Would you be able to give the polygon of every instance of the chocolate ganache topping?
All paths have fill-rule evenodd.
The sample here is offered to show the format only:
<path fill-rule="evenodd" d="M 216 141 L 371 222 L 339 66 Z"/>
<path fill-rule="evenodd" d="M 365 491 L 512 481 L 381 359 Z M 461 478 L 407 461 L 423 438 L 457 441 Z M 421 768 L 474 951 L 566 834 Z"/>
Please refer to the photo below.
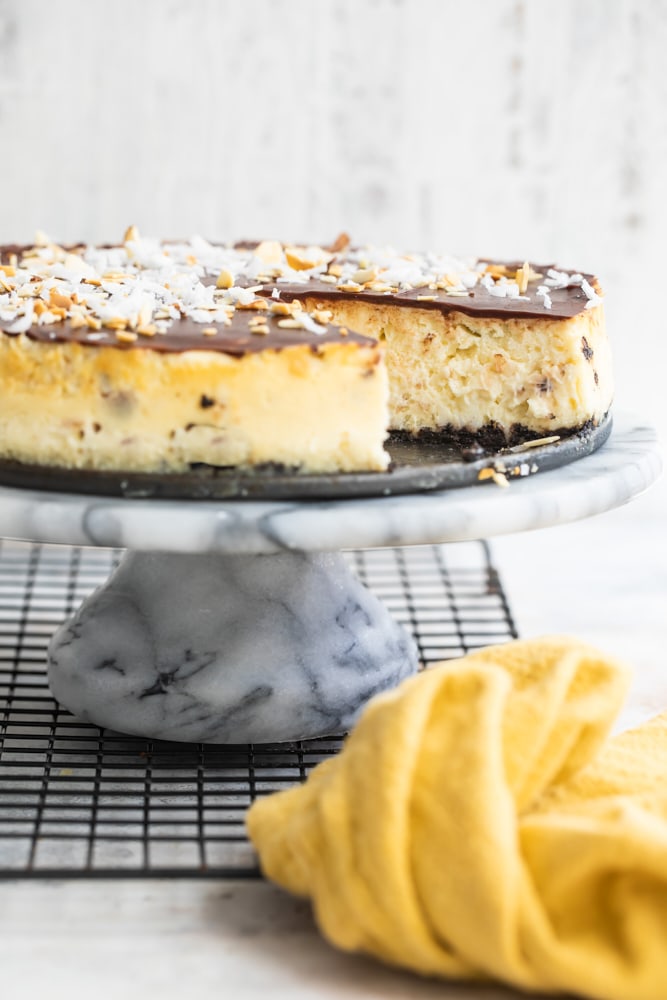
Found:
<path fill-rule="evenodd" d="M 219 245 L 194 236 L 190 241 L 162 242 L 141 237 L 134 226 L 129 228 L 121 246 L 60 246 L 41 236 L 33 246 L 0 246 L 0 330 L 9 335 L 23 334 L 42 342 L 74 341 L 82 344 L 127 349 L 146 348 L 159 351 L 212 350 L 234 355 L 306 344 L 317 350 L 320 345 L 348 340 L 371 344 L 371 339 L 332 325 L 327 303 L 348 299 L 498 318 L 569 318 L 601 302 L 595 278 L 588 274 L 564 272 L 551 266 L 459 259 L 433 254 L 403 254 L 387 248 L 351 247 L 345 235 L 329 248 L 294 246 L 273 241 Z"/>

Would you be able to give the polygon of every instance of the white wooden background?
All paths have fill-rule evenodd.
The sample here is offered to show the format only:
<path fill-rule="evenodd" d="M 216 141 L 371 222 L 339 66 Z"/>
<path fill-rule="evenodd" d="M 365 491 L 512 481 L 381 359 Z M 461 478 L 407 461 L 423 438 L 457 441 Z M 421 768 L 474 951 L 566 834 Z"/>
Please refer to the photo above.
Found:
<path fill-rule="evenodd" d="M 607 288 L 608 317 L 617 359 L 619 401 L 662 423 L 667 375 L 667 311 L 658 301 L 667 289 L 667 0 L 178 0 L 0 0 L 0 241 L 26 240 L 40 227 L 58 239 L 115 239 L 134 221 L 146 233 L 230 238 L 263 235 L 320 242 L 347 228 L 359 240 L 551 261 L 598 272 Z"/>

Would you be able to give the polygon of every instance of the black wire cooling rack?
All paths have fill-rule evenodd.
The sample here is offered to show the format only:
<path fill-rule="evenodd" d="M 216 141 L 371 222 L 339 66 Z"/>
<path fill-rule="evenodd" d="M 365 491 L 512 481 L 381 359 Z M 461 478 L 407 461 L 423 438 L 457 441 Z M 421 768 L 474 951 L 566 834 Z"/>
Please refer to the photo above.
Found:
<path fill-rule="evenodd" d="M 257 861 L 244 832 L 244 813 L 253 799 L 304 780 L 315 765 L 340 750 L 341 739 L 322 739 L 286 744 L 227 746 L 176 744 L 126 737 L 77 720 L 54 701 L 45 682 L 46 647 L 57 626 L 89 592 L 105 580 L 121 554 L 112 551 L 4 542 L 0 550 L 0 878 L 173 876 L 258 877 Z M 444 546 L 377 550 L 349 553 L 357 573 L 416 638 L 425 665 L 517 636 L 510 610 L 487 546 L 476 542 Z"/>

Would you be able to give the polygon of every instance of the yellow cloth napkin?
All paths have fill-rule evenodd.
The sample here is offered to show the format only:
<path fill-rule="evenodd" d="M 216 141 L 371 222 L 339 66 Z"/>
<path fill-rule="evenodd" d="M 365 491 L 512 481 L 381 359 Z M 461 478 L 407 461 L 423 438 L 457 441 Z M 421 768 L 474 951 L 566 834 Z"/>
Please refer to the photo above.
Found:
<path fill-rule="evenodd" d="M 424 974 L 465 979 L 496 978 L 528 990 L 561 991 L 614 1000 L 665 1000 L 667 996 L 667 716 L 604 743 L 625 694 L 628 681 L 624 669 L 597 651 L 569 639 L 547 638 L 496 646 L 428 670 L 372 701 L 339 756 L 318 766 L 305 784 L 256 802 L 248 813 L 247 826 L 266 874 L 289 891 L 312 898 L 320 929 L 331 942 L 346 950 L 365 952 Z"/>

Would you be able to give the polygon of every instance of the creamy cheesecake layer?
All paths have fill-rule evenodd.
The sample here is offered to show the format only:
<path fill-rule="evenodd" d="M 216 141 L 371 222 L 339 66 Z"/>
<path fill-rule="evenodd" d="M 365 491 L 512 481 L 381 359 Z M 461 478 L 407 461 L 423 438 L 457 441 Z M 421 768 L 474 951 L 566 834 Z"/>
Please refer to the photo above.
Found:
<path fill-rule="evenodd" d="M 235 355 L 205 350 L 164 353 L 145 348 L 93 347 L 71 341 L 43 343 L 22 335 L 0 337 L 0 439 L 3 457 L 25 462 L 73 468 L 159 471 L 182 471 L 199 462 L 225 466 L 277 463 L 314 473 L 363 469 L 383 470 L 388 462 L 381 443 L 386 435 L 388 386 L 381 348 L 371 343 L 325 342 L 316 348 L 296 345 Z"/>
<path fill-rule="evenodd" d="M 390 385 L 390 428 L 415 433 L 425 430 L 462 429 L 477 432 L 490 423 L 504 429 L 507 439 L 526 430 L 539 434 L 577 428 L 591 421 L 597 422 L 608 412 L 614 392 L 610 350 L 605 331 L 602 305 L 560 318 L 487 317 L 440 310 L 348 299 L 326 301 L 333 323 L 345 325 L 384 344 Z M 322 300 L 305 298 L 305 309 L 323 308 Z"/>

